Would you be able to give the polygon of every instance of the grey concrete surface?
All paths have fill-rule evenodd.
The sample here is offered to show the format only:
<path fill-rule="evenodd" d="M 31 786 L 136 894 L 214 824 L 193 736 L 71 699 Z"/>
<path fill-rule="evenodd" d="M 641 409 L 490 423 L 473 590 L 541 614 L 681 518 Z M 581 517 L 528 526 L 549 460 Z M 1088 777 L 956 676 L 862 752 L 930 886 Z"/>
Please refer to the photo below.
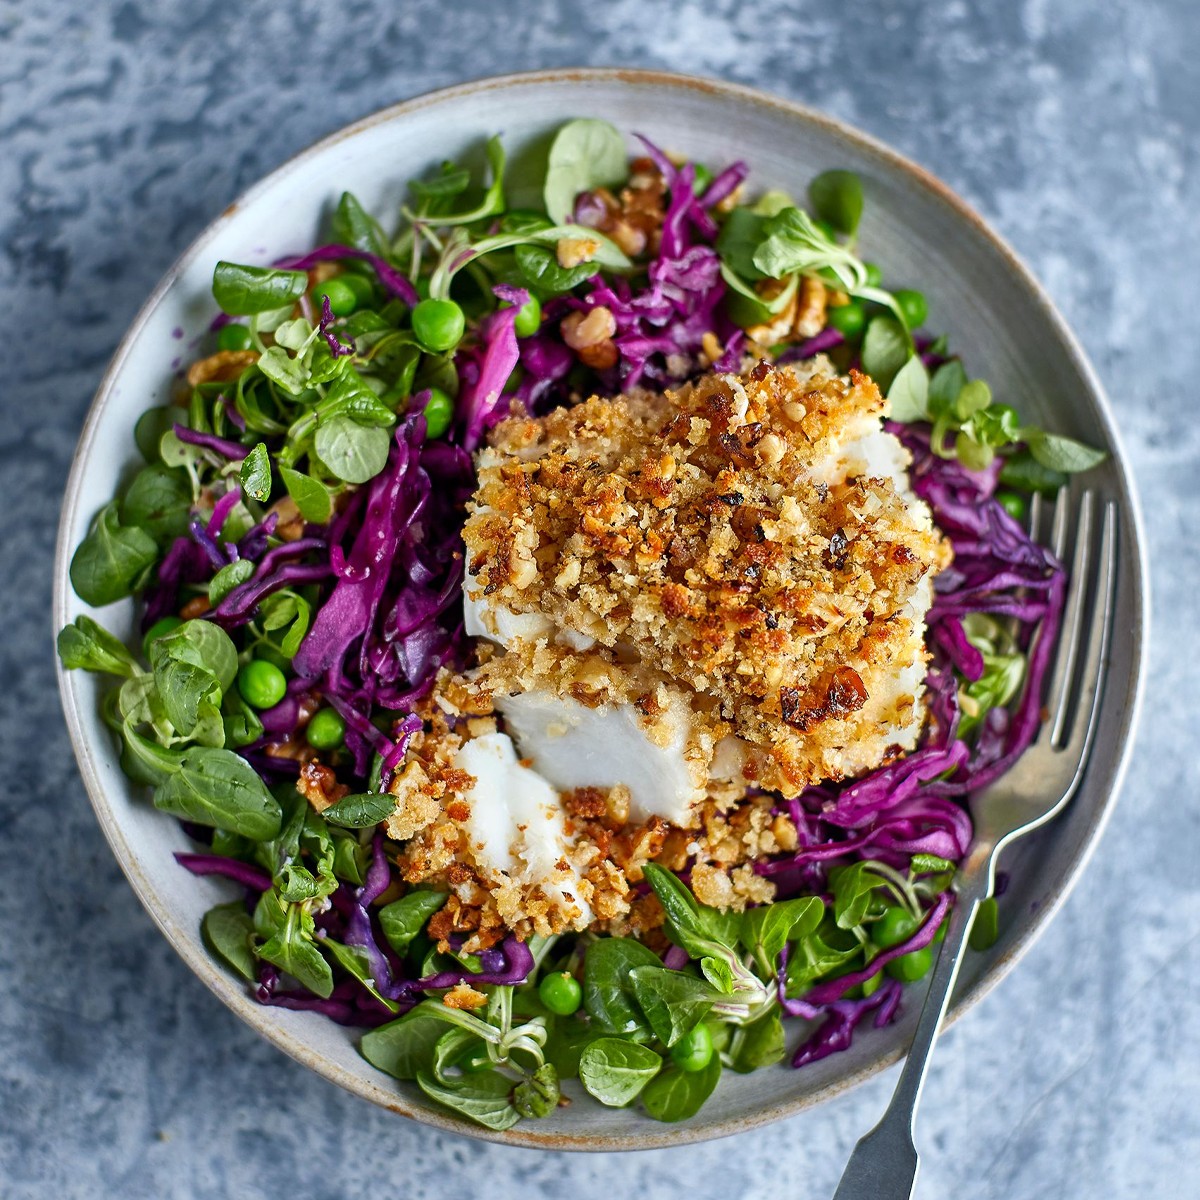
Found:
<path fill-rule="evenodd" d="M 58 505 L 75 436 L 109 354 L 147 292 L 185 244 L 247 184 L 317 137 L 382 105 L 443 84 L 511 69 L 584 63 L 666 67 L 740 80 L 816 105 L 883 138 L 936 172 L 992 220 L 1034 267 L 1079 334 L 1111 393 L 1144 502 L 1155 583 L 1148 702 L 1130 779 L 1098 854 L 1060 916 L 1012 977 L 946 1036 L 933 1067 L 920 1124 L 923 1197 L 999 1200 L 1200 1196 L 1200 770 L 1196 761 L 1200 460 L 1196 389 L 1200 99 L 1200 7 L 1191 0 L 852 3 L 608 0 L 586 4 L 353 0 L 275 4 L 165 0 L 0 0 L 0 458 L 4 483 L 0 583 L 0 867 L 7 916 L 0 946 L 0 1197 L 90 1198 L 461 1197 L 828 1197 L 854 1141 L 884 1106 L 891 1074 L 809 1114 L 735 1140 L 640 1155 L 567 1157 L 499 1148 L 432 1133 L 369 1107 L 295 1065 L 239 1024 L 187 971 L 138 906 L 95 825 L 73 763 L 54 688 L 49 621 L 51 557 Z"/>

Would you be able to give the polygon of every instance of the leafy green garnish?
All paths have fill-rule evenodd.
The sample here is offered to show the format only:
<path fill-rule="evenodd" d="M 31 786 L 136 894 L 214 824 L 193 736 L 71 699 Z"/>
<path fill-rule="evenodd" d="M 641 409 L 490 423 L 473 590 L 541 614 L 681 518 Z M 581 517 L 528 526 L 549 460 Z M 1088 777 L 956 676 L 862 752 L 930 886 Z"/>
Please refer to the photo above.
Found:
<path fill-rule="evenodd" d="M 561 1094 L 558 1074 L 553 1064 L 545 1062 L 517 1084 L 512 1093 L 512 1104 L 522 1117 L 544 1118 L 556 1109 Z"/>
<path fill-rule="evenodd" d="M 1098 465 L 1108 457 L 1106 452 L 1066 436 L 1029 428 L 1023 436 L 1035 461 L 1049 470 L 1067 473 L 1078 473 L 1086 471 Z"/>
<path fill-rule="evenodd" d="M 808 187 L 809 199 L 816 215 L 839 232 L 852 237 L 857 231 L 864 205 L 863 188 L 858 175 L 850 171 L 834 169 L 824 172 L 813 178 Z"/>
<path fill-rule="evenodd" d="M 251 266 L 219 261 L 214 270 L 212 289 L 214 298 L 222 310 L 229 315 L 252 315 L 280 309 L 289 306 L 303 294 L 308 284 L 307 273 L 303 271 Z"/>
<path fill-rule="evenodd" d="M 744 945 L 763 962 L 768 973 L 773 974 L 774 964 L 787 942 L 803 938 L 817 928 L 825 912 L 824 902 L 819 897 L 799 897 L 778 901 L 747 910 L 742 917 L 741 939 Z"/>
<path fill-rule="evenodd" d="M 258 502 L 265 503 L 271 496 L 271 471 L 269 455 L 265 443 L 258 442 L 243 461 L 240 470 L 240 482 L 243 489 Z"/>
<path fill-rule="evenodd" d="M 279 803 L 266 788 L 261 778 L 249 763 L 231 751 L 220 748 L 197 746 L 182 753 L 167 777 L 154 794 L 155 807 L 198 824 L 216 826 L 257 841 L 267 840 L 278 832 L 281 816 Z"/>
<path fill-rule="evenodd" d="M 959 703 L 962 714 L 959 730 L 959 737 L 968 737 L 983 721 L 990 709 L 1007 705 L 1018 693 L 1025 677 L 1026 659 L 1012 635 L 1001 623 L 984 614 L 972 613 L 963 620 L 963 627 L 968 641 L 979 651 L 983 659 L 984 671 L 978 680 L 964 683 L 959 690 Z"/>
<path fill-rule="evenodd" d="M 97 516 L 90 531 L 75 550 L 69 570 L 72 587 L 86 603 L 99 607 L 116 601 L 132 593 L 137 588 L 157 559 L 158 549 L 154 539 L 139 527 L 122 527 L 118 515 L 118 504 L 114 501 L 105 506 Z"/>
<path fill-rule="evenodd" d="M 616 128 L 606 121 L 584 118 L 568 122 L 559 129 L 551 145 L 543 190 L 544 204 L 551 220 L 558 225 L 570 221 L 577 195 L 597 187 L 616 185 L 627 176 L 627 162 L 624 138 Z"/>
<path fill-rule="evenodd" d="M 698 1072 L 685 1072 L 676 1068 L 669 1068 L 650 1081 L 641 1094 L 642 1105 L 649 1116 L 663 1122 L 675 1122 L 685 1120 L 695 1116 L 716 1087 L 722 1070 L 720 1057 L 714 1054 L 708 1065 Z"/>
<path fill-rule="evenodd" d="M 887 392 L 912 353 L 911 340 L 902 323 L 894 317 L 883 315 L 876 317 L 867 325 L 862 344 L 861 357 L 863 370 L 872 378 L 883 391 Z"/>
<path fill-rule="evenodd" d="M 139 528 L 149 535 L 160 547 L 167 547 L 175 538 L 185 534 L 189 525 L 192 491 L 186 473 L 152 464 L 140 471 L 134 478 L 120 502 L 119 517 L 122 526 Z"/>
<path fill-rule="evenodd" d="M 705 982 L 691 975 L 659 965 L 644 965 L 631 969 L 630 974 L 635 998 L 655 1036 L 669 1049 L 706 1017 L 721 995 Z"/>
<path fill-rule="evenodd" d="M 396 806 L 396 797 L 388 793 L 363 793 L 347 795 L 325 810 L 322 814 L 325 820 L 346 828 L 365 828 L 377 825 L 391 815 Z"/>
<path fill-rule="evenodd" d="M 765 985 L 746 966 L 737 950 L 741 922 L 735 913 L 731 916 L 699 904 L 677 877 L 657 864 L 651 863 L 645 867 L 645 876 L 659 900 L 667 917 L 665 929 L 668 937 L 698 962 L 702 975 L 723 995 L 722 1004 L 728 1012 L 744 1017 L 768 1003 L 770 998 Z"/>
<path fill-rule="evenodd" d="M 280 466 L 280 475 L 288 494 L 295 503 L 301 515 L 306 521 L 316 524 L 326 524 L 332 514 L 332 496 L 328 488 L 312 477 L 288 467 Z"/>
<path fill-rule="evenodd" d="M 465 1117 L 492 1130 L 502 1131 L 512 1127 L 522 1116 L 512 1102 L 513 1083 L 497 1072 L 466 1075 L 442 1082 L 422 1070 L 416 1077 L 419 1086 L 429 1097 Z"/>
<path fill-rule="evenodd" d="M 366 1033 L 361 1040 L 360 1047 L 364 1057 L 373 1065 L 400 1080 L 415 1080 L 420 1072 L 431 1072 L 436 1045 L 446 1029 L 446 1023 L 435 1011 L 444 1007 L 438 1000 L 426 1000 L 401 1017 Z"/>
<path fill-rule="evenodd" d="M 586 1011 L 599 1025 L 619 1033 L 649 1032 L 645 1018 L 636 1002 L 632 970 L 641 966 L 661 967 L 661 960 L 643 944 L 628 938 L 603 938 L 589 946 L 584 961 L 583 994 Z"/>
<path fill-rule="evenodd" d="M 793 208 L 784 209 L 766 221 L 763 227 L 763 239 L 754 251 L 753 260 L 755 267 L 767 277 L 780 278 L 794 274 L 816 274 L 823 271 L 831 272 L 839 284 L 847 291 L 860 292 L 866 285 L 865 267 L 850 250 L 830 240 L 803 209 Z"/>
<path fill-rule="evenodd" d="M 208 589 L 210 604 L 215 607 L 233 590 L 250 579 L 255 572 L 255 564 L 250 559 L 239 559 L 222 567 L 209 582 Z"/>
<path fill-rule="evenodd" d="M 331 994 L 334 984 L 332 969 L 318 948 L 313 935 L 313 918 L 302 904 L 292 903 L 287 906 L 286 916 L 282 925 L 257 951 L 258 956 L 282 970 L 320 997 L 326 998 Z"/>
<path fill-rule="evenodd" d="M 321 461 L 335 477 L 349 483 L 360 484 L 367 482 L 380 472 L 386 464 L 391 444 L 391 437 L 386 429 L 375 426 L 365 426 L 347 416 L 337 415 L 317 427 L 313 448 Z"/>
<path fill-rule="evenodd" d="M 254 931 L 253 921 L 242 901 L 219 905 L 208 911 L 202 920 L 202 931 L 209 946 L 244 978 L 251 982 L 257 982 L 258 976 L 255 954 L 251 942 Z"/>
<path fill-rule="evenodd" d="M 579 1065 L 579 1079 L 589 1094 L 607 1106 L 620 1107 L 632 1102 L 662 1068 L 662 1057 L 644 1045 L 612 1037 L 604 1037 L 589 1043 L 580 1056 Z"/>
<path fill-rule="evenodd" d="M 595 274 L 595 266 L 590 262 L 583 262 L 574 267 L 565 268 L 559 265 L 555 253 L 547 247 L 534 244 L 526 244 L 515 247 L 514 256 L 523 282 L 532 290 L 547 298 L 569 292 Z"/>
<path fill-rule="evenodd" d="M 351 192 L 343 192 L 331 222 L 331 235 L 334 242 L 354 247 L 362 251 L 384 257 L 387 249 L 386 240 L 377 221 L 364 210 L 356 197 Z"/>
<path fill-rule="evenodd" d="M 68 669 L 82 669 L 99 673 L 112 674 L 128 678 L 138 671 L 136 662 L 129 650 L 114 636 L 89 617 L 80 614 L 72 624 L 64 627 L 57 636 L 57 650 L 64 667 Z"/>
<path fill-rule="evenodd" d="M 1038 462 L 1028 449 L 1022 448 L 1004 458 L 998 481 L 1004 486 L 1022 491 L 1035 492 L 1052 495 L 1068 482 L 1068 476 L 1063 472 L 1051 469 Z"/>
<path fill-rule="evenodd" d="M 922 420 L 928 417 L 930 381 L 928 372 L 919 356 L 913 354 L 895 374 L 887 393 L 893 420 L 906 423 Z"/>
<path fill-rule="evenodd" d="M 785 1053 L 785 1035 L 779 1012 L 773 1009 L 736 1032 L 733 1038 L 729 1055 L 731 1068 L 740 1073 L 748 1073 L 773 1064 L 781 1060 Z"/>
<path fill-rule="evenodd" d="M 992 947 L 999 938 L 998 915 L 998 905 L 995 897 L 989 897 L 981 902 L 975 916 L 968 938 L 970 948 L 977 952 L 984 952 Z"/>
<path fill-rule="evenodd" d="M 444 892 L 429 890 L 415 890 L 380 909 L 378 914 L 381 927 L 387 940 L 400 955 L 405 954 L 413 940 L 424 928 L 430 918 L 444 906 L 448 894 Z"/>

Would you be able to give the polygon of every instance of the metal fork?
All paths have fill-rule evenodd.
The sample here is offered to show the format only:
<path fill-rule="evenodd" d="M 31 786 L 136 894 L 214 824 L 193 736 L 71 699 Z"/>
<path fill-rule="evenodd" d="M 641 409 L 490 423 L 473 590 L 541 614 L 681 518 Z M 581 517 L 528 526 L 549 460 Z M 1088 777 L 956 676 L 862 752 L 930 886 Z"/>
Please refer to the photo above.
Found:
<path fill-rule="evenodd" d="M 956 978 L 970 927 L 980 904 L 993 892 L 997 857 L 1012 841 L 1049 821 L 1063 809 L 1079 787 L 1096 729 L 1112 626 L 1117 562 L 1117 510 L 1114 501 L 1104 502 L 1097 528 L 1098 497 L 1090 489 L 1081 496 L 1075 528 L 1073 562 L 1057 655 L 1043 701 L 1048 715 L 1034 744 L 1002 778 L 970 798 L 975 837 L 955 880 L 956 899 L 909 1053 L 889 1107 L 876 1127 L 858 1141 L 833 1200 L 900 1200 L 913 1196 L 920 1161 L 914 1142 L 914 1120 L 928 1062 Z M 1049 546 L 1061 562 L 1067 549 L 1070 501 L 1067 489 L 1061 489 L 1054 507 Z M 1046 507 L 1037 496 L 1030 512 L 1031 535 L 1041 540 Z"/>

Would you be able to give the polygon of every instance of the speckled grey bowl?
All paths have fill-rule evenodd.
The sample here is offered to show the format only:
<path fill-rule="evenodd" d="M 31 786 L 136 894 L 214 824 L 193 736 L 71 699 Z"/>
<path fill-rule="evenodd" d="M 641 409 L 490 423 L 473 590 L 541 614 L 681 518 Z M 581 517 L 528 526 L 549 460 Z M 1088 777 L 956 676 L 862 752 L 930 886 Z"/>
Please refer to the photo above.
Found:
<path fill-rule="evenodd" d="M 1102 828 L 1126 763 L 1138 698 L 1145 630 L 1146 588 L 1135 501 L 1107 404 L 1092 369 L 1043 292 L 1007 247 L 947 188 L 885 147 L 816 113 L 743 87 L 657 73 L 614 70 L 562 70 L 492 79 L 439 92 L 389 108 L 322 141 L 270 175 L 214 221 L 168 273 L 134 321 L 105 375 L 83 431 L 67 490 L 58 543 L 54 620 L 57 628 L 85 609 L 70 590 L 67 571 L 71 551 L 134 457 L 131 428 L 141 410 L 166 398 L 183 342 L 204 330 L 213 310 L 209 286 L 215 260 L 260 261 L 310 245 L 337 194 L 349 187 L 375 212 L 396 212 L 408 179 L 446 158 L 478 151 L 484 136 L 499 131 L 517 159 L 537 152 L 549 130 L 572 116 L 598 116 L 714 166 L 745 158 L 755 184 L 802 193 L 812 174 L 833 166 L 855 169 L 865 180 L 868 202 L 860 242 L 893 280 L 913 282 L 930 297 L 930 327 L 947 331 L 975 373 L 1037 422 L 1108 447 L 1112 458 L 1089 479 L 1122 508 L 1116 639 L 1099 735 L 1083 789 L 1066 814 L 1005 859 L 1012 879 L 1001 909 L 1001 938 L 988 954 L 967 956 L 952 1010 L 959 1015 L 1009 970 L 1054 912 L 1082 869 Z M 798 1072 L 781 1067 L 747 1076 L 727 1075 L 700 1115 L 681 1125 L 659 1125 L 635 1110 L 610 1110 L 586 1101 L 496 1135 L 435 1108 L 415 1086 L 397 1084 L 359 1058 L 355 1034 L 316 1015 L 259 1007 L 240 983 L 212 962 L 198 935 L 203 911 L 230 894 L 221 882 L 191 877 L 171 857 L 186 842 L 177 824 L 154 811 L 120 771 L 112 738 L 99 719 L 96 678 L 78 672 L 59 676 L 64 707 L 83 778 L 105 835 L 148 912 L 196 974 L 238 1015 L 290 1055 L 361 1097 L 429 1124 L 507 1143 L 574 1149 L 646 1148 L 711 1138 L 747 1129 L 798 1112 L 875 1073 L 901 1055 L 914 1027 L 919 995 L 912 994 L 897 1025 L 861 1033 L 851 1050 Z M 104 622 L 128 632 L 132 606 L 105 610 Z"/>

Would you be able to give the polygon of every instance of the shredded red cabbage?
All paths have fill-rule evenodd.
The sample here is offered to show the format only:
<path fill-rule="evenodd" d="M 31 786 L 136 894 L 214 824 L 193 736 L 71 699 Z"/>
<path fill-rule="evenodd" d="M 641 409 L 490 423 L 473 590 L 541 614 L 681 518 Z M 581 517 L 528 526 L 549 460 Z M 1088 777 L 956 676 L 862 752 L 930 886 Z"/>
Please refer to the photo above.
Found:
<path fill-rule="evenodd" d="M 197 876 L 218 875 L 231 879 L 247 888 L 257 892 L 267 891 L 272 885 L 272 879 L 268 873 L 255 866 L 222 855 L 176 852 L 173 857 L 189 871 Z"/>
<path fill-rule="evenodd" d="M 231 461 L 240 461 L 246 457 L 251 448 L 238 443 L 207 433 L 192 429 L 176 422 L 173 427 L 176 436 L 183 442 L 209 450 Z"/>
<path fill-rule="evenodd" d="M 318 330 L 325 341 L 333 357 L 336 358 L 354 354 L 356 349 L 353 343 L 347 344 L 340 342 L 332 328 L 334 317 L 328 295 L 323 295 L 322 300 L 322 313 L 318 326 Z"/>
<path fill-rule="evenodd" d="M 504 387 L 520 357 L 514 325 L 519 309 L 530 300 L 528 291 L 507 285 L 498 285 L 492 289 L 498 299 L 506 302 L 510 307 L 498 309 L 482 322 L 478 349 L 459 352 L 460 393 L 458 399 L 459 443 L 466 452 L 477 448 L 486 430 L 505 414 L 501 401 Z"/>
<path fill-rule="evenodd" d="M 823 1023 L 797 1050 L 792 1059 L 792 1067 L 799 1068 L 846 1049 L 850 1046 L 856 1026 L 871 1012 L 875 1012 L 874 1026 L 882 1029 L 898 1015 L 903 988 L 897 980 L 887 978 L 871 996 L 856 1000 L 837 1000 L 825 1007 L 818 1015 L 823 1017 Z"/>

